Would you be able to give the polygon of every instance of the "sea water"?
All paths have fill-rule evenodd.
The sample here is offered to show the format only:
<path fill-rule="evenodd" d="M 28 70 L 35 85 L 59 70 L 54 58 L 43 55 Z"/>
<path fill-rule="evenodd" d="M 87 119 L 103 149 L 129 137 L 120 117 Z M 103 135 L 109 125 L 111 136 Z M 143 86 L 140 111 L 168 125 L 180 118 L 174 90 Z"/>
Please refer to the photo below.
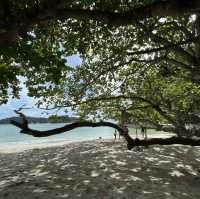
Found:
<path fill-rule="evenodd" d="M 113 139 L 114 141 L 114 129 L 109 127 L 94 127 L 96 128 L 88 127 L 83 127 L 74 129 L 70 131 L 47 137 L 39 137 L 39 138 L 28 135 L 21 133 L 20 134 L 20 129 L 12 125 L 0 125 L 0 151 L 2 151 L 2 149 L 6 149 L 11 147 L 15 149 L 25 146 L 46 144 L 50 145 L 59 143 L 58 144 L 64 141 L 71 142 L 83 141 L 90 140 L 94 140 L 99 139 L 100 136 L 103 139 Z M 48 130 L 61 127 L 67 124 L 58 123 L 60 124 L 51 123 L 46 123 L 44 124 L 30 124 L 30 128 L 38 130 Z M 168 137 L 171 135 L 165 133 L 156 131 L 152 129 L 148 129 L 148 137 Z M 129 130 L 131 137 L 135 138 L 136 137 L 134 128 L 129 128 Z M 139 132 L 139 134 L 139 139 L 141 136 Z"/>
<path fill-rule="evenodd" d="M 0 125 L 0 145 L 3 144 L 28 143 L 45 143 L 63 141 L 77 141 L 90 140 L 97 139 L 100 137 L 104 139 L 109 138 L 113 138 L 114 130 L 113 128 L 107 127 L 95 127 L 97 128 L 85 127 L 77 128 L 70 131 L 51 136 L 47 137 L 42 137 L 38 138 L 33 136 L 20 133 L 20 129 L 12 125 Z M 47 130 L 64 126 L 66 124 L 58 123 L 46 123 L 44 124 L 30 124 L 30 128 L 32 128 L 38 130 Z"/>

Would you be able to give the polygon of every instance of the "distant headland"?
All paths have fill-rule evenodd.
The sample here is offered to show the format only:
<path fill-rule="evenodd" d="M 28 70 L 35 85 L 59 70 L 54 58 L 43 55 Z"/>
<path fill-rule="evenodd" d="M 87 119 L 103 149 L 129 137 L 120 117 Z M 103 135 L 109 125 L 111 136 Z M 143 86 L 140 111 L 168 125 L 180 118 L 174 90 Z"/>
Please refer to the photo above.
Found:
<path fill-rule="evenodd" d="M 50 116 L 49 118 L 41 117 L 31 117 L 27 116 L 27 119 L 29 123 L 69 123 L 77 121 L 78 119 L 77 117 L 61 116 Z M 19 117 L 8 117 L 10 118 L 1 119 L 0 121 L 0 125 L 3 124 L 10 124 L 10 121 L 13 120 L 18 121 L 16 122 L 20 122 L 23 120 Z"/>

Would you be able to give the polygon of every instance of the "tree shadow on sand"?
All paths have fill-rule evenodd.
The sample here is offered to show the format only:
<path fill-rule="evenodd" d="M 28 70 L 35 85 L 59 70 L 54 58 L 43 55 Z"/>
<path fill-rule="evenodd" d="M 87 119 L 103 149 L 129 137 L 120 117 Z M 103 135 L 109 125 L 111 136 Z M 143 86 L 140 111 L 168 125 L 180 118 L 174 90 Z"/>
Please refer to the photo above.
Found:
<path fill-rule="evenodd" d="M 0 198 L 20 199 L 35 198 L 49 199 L 76 198 L 84 198 L 109 199 L 113 198 L 136 199 L 148 199 L 155 198 L 170 199 L 174 198 L 181 199 L 200 199 L 200 194 L 199 190 L 200 184 L 200 147 L 166 146 L 161 147 L 156 146 L 140 151 L 130 151 L 126 150 L 126 146 L 119 142 L 105 142 L 101 141 L 95 142 L 87 142 L 70 144 L 65 147 L 38 149 L 16 154 L 0 154 L 1 161 L 0 164 Z"/>

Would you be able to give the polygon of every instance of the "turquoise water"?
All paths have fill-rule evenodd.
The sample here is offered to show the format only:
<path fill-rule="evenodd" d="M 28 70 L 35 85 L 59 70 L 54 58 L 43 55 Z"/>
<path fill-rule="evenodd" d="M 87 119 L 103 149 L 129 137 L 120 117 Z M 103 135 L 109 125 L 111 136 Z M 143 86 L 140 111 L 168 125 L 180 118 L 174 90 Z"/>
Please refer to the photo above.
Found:
<path fill-rule="evenodd" d="M 102 139 L 110 138 L 114 138 L 114 129 L 109 127 L 95 127 L 97 128 L 85 127 L 79 128 L 66 132 L 60 134 L 42 138 L 36 138 L 32 136 L 24 134 L 21 134 L 19 129 L 12 125 L 0 125 L 0 145 L 25 144 L 45 143 L 49 143 L 63 141 L 77 141 L 90 140 L 97 139 L 100 137 L 104 138 Z M 66 125 L 61 123 L 57 124 L 47 123 L 49 124 L 31 124 L 30 127 L 34 129 L 41 130 L 46 130 L 60 127 Z M 148 129 L 148 137 L 159 137 L 164 135 L 165 136 L 167 134 L 162 132 L 156 131 L 152 129 Z M 131 128 L 129 131 L 131 136 L 135 138 L 135 129 Z M 137 131 L 140 132 L 140 130 Z"/>
<path fill-rule="evenodd" d="M 12 125 L 0 125 L 0 144 L 6 144 L 4 143 L 10 144 L 18 142 L 33 143 L 41 143 L 50 142 L 65 141 L 63 140 L 70 141 L 77 141 L 84 140 L 97 139 L 101 136 L 103 138 L 113 138 L 114 128 L 104 127 L 91 128 L 87 127 L 79 128 L 66 132 L 48 137 L 42 138 L 36 138 L 29 135 L 23 134 L 21 134 L 19 129 Z M 53 124 L 49 123 L 47 124 L 31 124 L 30 127 L 34 129 L 41 130 L 45 130 L 49 129 L 56 128 L 63 126 L 65 124 Z"/>

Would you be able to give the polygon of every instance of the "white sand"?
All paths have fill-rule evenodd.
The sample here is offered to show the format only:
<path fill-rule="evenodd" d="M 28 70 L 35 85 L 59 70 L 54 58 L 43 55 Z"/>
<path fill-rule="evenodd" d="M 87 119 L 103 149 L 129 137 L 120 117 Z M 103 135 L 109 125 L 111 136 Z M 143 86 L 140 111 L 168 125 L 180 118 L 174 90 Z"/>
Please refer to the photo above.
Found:
<path fill-rule="evenodd" d="M 0 153 L 12 153 L 21 152 L 32 149 L 40 149 L 50 147 L 62 146 L 70 143 L 74 143 L 78 141 L 74 141 L 56 140 L 49 140 L 49 142 L 31 142 L 33 143 L 25 142 L 18 142 L 14 143 L 14 141 L 11 145 L 11 143 L 7 144 L 9 143 L 2 144 L 4 143 L 0 143 Z M 163 132 L 165 133 L 163 133 L 161 132 L 157 133 L 156 133 L 148 135 L 148 138 L 168 138 L 172 136 L 174 136 L 174 134 L 170 133 Z M 140 139 L 144 139 L 140 133 L 138 133 L 138 138 Z M 135 138 L 135 134 L 132 134 L 133 138 Z M 105 139 L 108 140 L 113 141 L 113 139 Z M 85 141 L 83 137 L 83 139 L 79 141 Z"/>
<path fill-rule="evenodd" d="M 6 154 L 13 153 L 17 153 L 33 149 L 39 149 L 51 147 L 56 147 L 65 145 L 71 143 L 73 143 L 73 141 L 56 141 L 58 142 L 53 142 L 37 143 L 19 142 L 11 144 L 5 143 L 7 144 L 0 144 L 0 153 L 4 153 Z"/>
<path fill-rule="evenodd" d="M 0 153 L 0 199 L 61 199 L 65 198 L 74 199 L 72 198 L 97 199 L 200 199 L 200 147 L 166 146 L 154 146 L 139 152 L 135 151 L 128 151 L 125 144 L 121 142 L 114 142 L 110 140 L 101 140 L 97 141 L 89 141 L 66 144 L 62 146 L 39 149 L 34 149 L 18 153 L 4 154 Z"/>

